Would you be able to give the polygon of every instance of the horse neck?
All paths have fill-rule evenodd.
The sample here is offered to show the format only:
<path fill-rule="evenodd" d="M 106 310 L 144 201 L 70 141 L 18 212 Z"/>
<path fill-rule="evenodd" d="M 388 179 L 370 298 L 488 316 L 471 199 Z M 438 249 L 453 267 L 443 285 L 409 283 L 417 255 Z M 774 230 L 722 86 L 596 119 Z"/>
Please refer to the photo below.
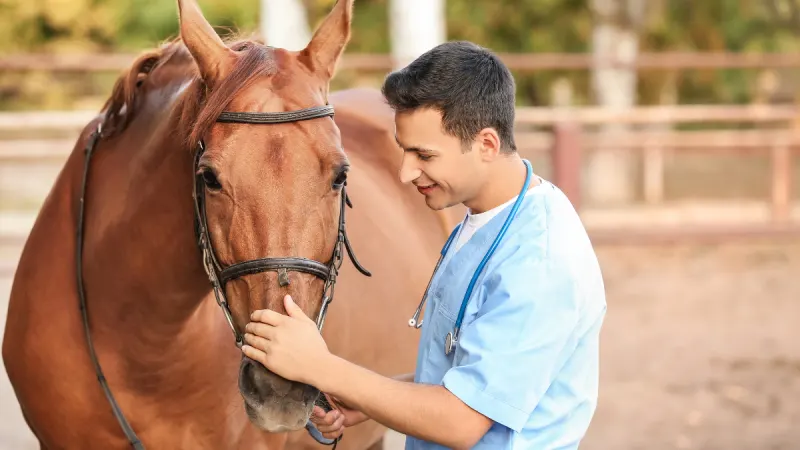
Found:
<path fill-rule="evenodd" d="M 121 332 L 130 337 L 124 341 L 163 349 L 175 341 L 176 336 L 184 332 L 189 319 L 195 315 L 210 291 L 195 238 L 192 193 L 193 174 L 192 153 L 182 142 L 181 133 L 176 133 L 178 89 L 174 94 L 160 98 L 145 98 L 145 107 L 118 138 L 111 140 L 115 147 L 99 145 L 92 166 L 93 175 L 87 187 L 87 213 L 85 235 L 84 261 L 88 306 L 100 339 L 104 330 L 118 340 Z"/>

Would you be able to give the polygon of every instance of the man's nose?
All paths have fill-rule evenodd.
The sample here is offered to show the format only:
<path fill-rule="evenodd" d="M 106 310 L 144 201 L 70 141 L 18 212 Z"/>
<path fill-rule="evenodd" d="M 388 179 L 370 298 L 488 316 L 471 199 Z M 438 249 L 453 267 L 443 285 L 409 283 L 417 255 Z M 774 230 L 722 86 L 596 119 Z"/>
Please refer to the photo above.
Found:
<path fill-rule="evenodd" d="M 421 170 L 415 165 L 413 157 L 409 157 L 408 153 L 403 155 L 403 159 L 400 170 L 400 179 L 401 183 L 409 183 L 421 176 Z"/>

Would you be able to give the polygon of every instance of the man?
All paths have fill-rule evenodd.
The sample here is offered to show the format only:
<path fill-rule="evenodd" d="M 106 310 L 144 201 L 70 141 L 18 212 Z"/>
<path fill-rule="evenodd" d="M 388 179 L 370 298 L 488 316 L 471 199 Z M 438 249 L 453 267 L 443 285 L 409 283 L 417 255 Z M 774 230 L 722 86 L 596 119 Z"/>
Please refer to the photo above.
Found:
<path fill-rule="evenodd" d="M 430 50 L 407 67 L 388 76 L 382 91 L 395 113 L 396 138 L 404 153 L 400 176 L 403 182 L 412 182 L 425 197 L 428 207 L 436 210 L 462 203 L 469 212 L 455 233 L 430 286 L 415 374 L 388 379 L 330 354 L 315 325 L 288 296 L 285 300 L 288 316 L 265 310 L 253 313 L 242 352 L 283 377 L 312 385 L 331 396 L 340 408 L 326 414 L 316 408 L 313 421 L 326 438 L 338 437 L 346 427 L 371 418 L 407 436 L 406 449 L 453 448 L 505 449 L 577 449 L 597 406 L 599 335 L 606 309 L 603 281 L 595 254 L 581 221 L 565 195 L 552 184 L 534 175 L 517 153 L 513 137 L 515 85 L 511 72 L 489 51 L 467 42 L 448 42 Z M 507 227 L 504 235 L 481 271 L 466 302 L 463 298 L 478 266 L 498 234 Z M 462 305 L 466 305 L 460 328 L 456 327 Z M 521 200 L 519 196 L 527 178 L 529 185 Z"/>

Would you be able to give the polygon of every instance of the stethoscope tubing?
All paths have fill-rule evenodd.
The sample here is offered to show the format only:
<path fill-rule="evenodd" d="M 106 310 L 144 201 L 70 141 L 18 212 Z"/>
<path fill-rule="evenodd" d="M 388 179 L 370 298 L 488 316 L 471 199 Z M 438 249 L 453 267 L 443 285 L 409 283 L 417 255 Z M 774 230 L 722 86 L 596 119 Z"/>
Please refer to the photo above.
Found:
<path fill-rule="evenodd" d="M 532 174 L 532 168 L 528 160 L 523 159 L 526 169 L 526 177 L 522 188 L 508 216 L 489 249 L 484 256 L 478 267 L 473 274 L 462 301 L 458 316 L 453 330 L 448 333 L 449 342 L 446 344 L 445 353 L 448 354 L 458 338 L 466 309 L 476 282 L 494 252 L 507 231 L 511 223 L 515 217 L 529 187 Z M 422 298 L 413 316 L 408 322 L 409 326 L 417 328 L 421 328 L 423 320 L 418 320 L 422 309 L 427 299 L 428 293 L 434 277 L 450 247 L 454 238 L 463 225 L 462 221 L 453 231 L 443 247 L 438 260 Z"/>

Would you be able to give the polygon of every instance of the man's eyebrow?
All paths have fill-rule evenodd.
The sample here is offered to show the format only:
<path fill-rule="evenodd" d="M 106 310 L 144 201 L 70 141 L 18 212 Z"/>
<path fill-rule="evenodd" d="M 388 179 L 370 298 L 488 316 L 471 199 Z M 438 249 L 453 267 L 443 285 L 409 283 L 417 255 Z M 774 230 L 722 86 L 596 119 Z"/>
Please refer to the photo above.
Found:
<path fill-rule="evenodd" d="M 405 149 L 405 148 L 399 140 L 396 134 L 394 136 L 396 142 L 401 148 Z"/>
<path fill-rule="evenodd" d="M 400 147 L 405 151 L 408 152 L 427 152 L 432 153 L 433 151 L 429 149 L 421 147 L 404 147 L 395 134 L 395 140 Z"/>

